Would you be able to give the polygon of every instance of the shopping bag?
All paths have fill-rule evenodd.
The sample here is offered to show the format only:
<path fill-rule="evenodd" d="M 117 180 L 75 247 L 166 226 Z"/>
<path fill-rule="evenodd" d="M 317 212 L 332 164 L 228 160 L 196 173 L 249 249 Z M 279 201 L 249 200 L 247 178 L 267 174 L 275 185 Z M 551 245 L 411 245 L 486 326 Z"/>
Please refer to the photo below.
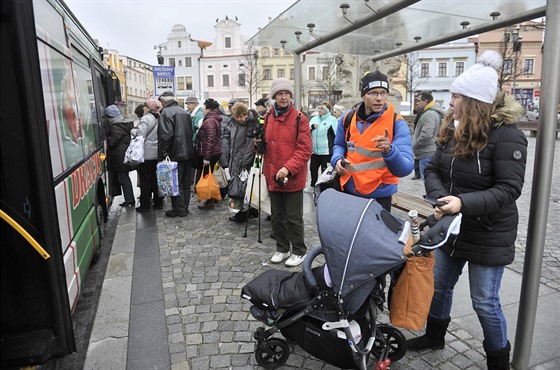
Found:
<path fill-rule="evenodd" d="M 202 174 L 196 186 L 197 195 L 199 201 L 209 200 L 210 199 L 221 200 L 220 189 L 211 171 L 208 168 L 208 173 L 204 174 L 205 167 L 208 165 L 203 165 Z"/>
<path fill-rule="evenodd" d="M 271 209 L 270 198 L 265 177 L 261 168 L 252 167 L 249 173 L 244 199 L 244 203 L 262 211 L 268 214 L 271 214 Z"/>
<path fill-rule="evenodd" d="M 160 196 L 179 196 L 178 166 L 178 162 L 170 161 L 168 156 L 166 160 L 158 163 L 156 169 L 156 174 L 158 186 L 158 191 Z"/>
<path fill-rule="evenodd" d="M 433 269 L 435 262 L 433 252 L 429 252 L 426 256 L 412 256 L 407 257 L 406 263 L 392 291 L 389 304 L 390 307 L 389 314 L 390 321 L 393 325 L 411 330 L 421 330 L 426 323 L 434 291 L 434 280 Z"/>
<path fill-rule="evenodd" d="M 220 189 L 221 188 L 227 188 L 228 186 L 228 179 L 224 169 L 218 164 L 220 163 L 216 163 L 213 175 Z"/>
<path fill-rule="evenodd" d="M 228 194 L 230 198 L 239 198 L 243 199 L 245 195 L 246 191 L 247 181 L 249 174 L 247 170 L 245 170 L 232 178 L 229 184 L 228 190 Z"/>
<path fill-rule="evenodd" d="M 139 163 L 144 163 L 144 144 L 145 138 L 142 136 L 137 136 L 132 139 L 125 153 L 124 159 L 123 163 L 134 166 L 141 164 Z"/>

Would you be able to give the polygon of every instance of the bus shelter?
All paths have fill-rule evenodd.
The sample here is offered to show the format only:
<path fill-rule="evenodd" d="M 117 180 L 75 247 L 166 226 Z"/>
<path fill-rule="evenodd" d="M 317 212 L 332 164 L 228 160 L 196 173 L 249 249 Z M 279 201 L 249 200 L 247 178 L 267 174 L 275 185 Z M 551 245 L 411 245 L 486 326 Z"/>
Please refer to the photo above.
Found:
<path fill-rule="evenodd" d="M 298 0 L 248 41 L 248 45 L 256 46 L 283 47 L 294 52 L 295 106 L 301 108 L 300 94 L 302 89 L 301 76 L 301 54 L 311 50 L 323 52 L 371 56 L 373 62 L 409 53 L 418 50 L 547 16 L 546 28 L 543 46 L 543 64 L 539 120 L 536 147 L 530 210 L 527 233 L 527 240 L 512 366 L 516 369 L 528 369 L 534 331 L 551 190 L 557 120 L 557 107 L 560 96 L 560 53 L 556 50 L 560 42 L 560 0 L 473 0 L 469 1 L 409 0 Z"/>

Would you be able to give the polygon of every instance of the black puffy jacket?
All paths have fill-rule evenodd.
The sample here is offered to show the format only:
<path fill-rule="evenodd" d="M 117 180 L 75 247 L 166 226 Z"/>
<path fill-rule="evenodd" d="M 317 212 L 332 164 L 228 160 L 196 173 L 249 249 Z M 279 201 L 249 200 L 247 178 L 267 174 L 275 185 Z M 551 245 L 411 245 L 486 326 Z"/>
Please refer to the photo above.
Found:
<path fill-rule="evenodd" d="M 458 196 L 461 200 L 463 217 L 459 236 L 454 242 L 441 248 L 453 257 L 460 258 L 480 265 L 495 266 L 510 264 L 514 259 L 518 222 L 518 213 L 516 201 L 521 194 L 524 182 L 527 154 L 527 138 L 513 123 L 516 111 L 515 105 L 511 101 L 493 114 L 494 123 L 490 133 L 488 145 L 469 159 L 460 159 L 453 155 L 453 140 L 443 146 L 439 145 L 435 153 L 425 171 L 425 184 L 427 196 L 434 199 L 449 195 Z"/>
<path fill-rule="evenodd" d="M 133 121 L 125 121 L 122 115 L 116 116 L 118 117 L 110 118 L 108 122 L 107 139 L 107 152 L 108 164 L 115 172 L 128 172 L 135 169 L 134 167 L 124 164 L 124 157 L 129 145 L 131 141 L 131 137 L 130 133 L 133 126 Z"/>
<path fill-rule="evenodd" d="M 158 157 L 160 161 L 164 160 L 168 155 L 172 161 L 182 161 L 189 160 L 192 156 L 194 152 L 192 141 L 192 120 L 189 114 L 183 109 L 179 107 L 176 101 L 171 101 L 161 112 L 159 119 L 158 132 Z"/>

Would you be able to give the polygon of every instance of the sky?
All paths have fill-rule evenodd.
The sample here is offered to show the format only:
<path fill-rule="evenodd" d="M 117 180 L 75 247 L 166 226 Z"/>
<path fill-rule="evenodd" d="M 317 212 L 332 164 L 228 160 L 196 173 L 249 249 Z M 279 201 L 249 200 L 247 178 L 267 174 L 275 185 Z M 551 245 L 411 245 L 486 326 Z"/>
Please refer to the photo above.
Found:
<path fill-rule="evenodd" d="M 122 54 L 153 65 L 157 65 L 155 45 L 166 42 L 174 24 L 182 24 L 195 40 L 214 42 L 216 18 L 224 19 L 226 15 L 231 19 L 237 17 L 241 25 L 241 34 L 249 39 L 268 23 L 268 18 L 274 19 L 293 4 L 296 0 L 140 0 L 64 0 L 68 6 L 91 36 L 99 41 L 100 46 L 116 50 Z"/>

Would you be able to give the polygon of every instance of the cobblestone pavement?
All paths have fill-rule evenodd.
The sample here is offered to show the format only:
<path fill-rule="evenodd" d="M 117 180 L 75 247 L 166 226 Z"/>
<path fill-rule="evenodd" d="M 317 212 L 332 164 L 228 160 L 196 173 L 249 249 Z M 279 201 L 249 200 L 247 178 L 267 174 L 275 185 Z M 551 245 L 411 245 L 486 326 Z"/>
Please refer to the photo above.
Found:
<path fill-rule="evenodd" d="M 212 210 L 198 210 L 194 198 L 188 216 L 184 218 L 165 218 L 162 212 L 158 212 L 157 224 L 170 358 L 173 369 L 256 369 L 253 333 L 261 324 L 253 319 L 249 312 L 250 303 L 240 298 L 240 288 L 257 275 L 271 268 L 287 269 L 283 264 L 271 266 L 269 259 L 275 250 L 275 242 L 268 236 L 271 232 L 270 222 L 261 219 L 261 243 L 257 242 L 258 236 L 257 219 L 250 219 L 246 238 L 244 234 L 245 225 L 228 221 L 228 210 L 224 200 Z M 391 365 L 392 369 L 486 369 L 482 343 L 452 321 L 447 338 L 448 345 L 441 351 L 410 352 L 397 363 Z M 552 289 L 559 290 L 560 274 L 559 262 L 560 258 L 560 206 L 559 171 L 555 166 L 548 227 L 541 282 Z M 531 153 L 524 192 L 518 204 L 521 211 L 520 230 L 515 263 L 507 268 L 522 273 L 529 208 L 535 139 L 529 138 Z M 284 369 L 335 369 L 309 355 L 298 346 L 293 346 L 293 350 Z M 309 249 L 319 244 L 314 217 L 314 207 L 311 200 L 312 195 L 306 193 L 306 241 Z M 409 177 L 401 180 L 400 190 L 419 195 L 423 194 L 421 181 L 412 181 Z M 381 313 L 378 322 L 388 322 L 387 316 Z M 558 163 L 560 151 L 557 143 L 555 156 Z M 406 338 L 417 334 L 403 330 Z M 299 271 L 299 267 L 287 270 Z"/>

